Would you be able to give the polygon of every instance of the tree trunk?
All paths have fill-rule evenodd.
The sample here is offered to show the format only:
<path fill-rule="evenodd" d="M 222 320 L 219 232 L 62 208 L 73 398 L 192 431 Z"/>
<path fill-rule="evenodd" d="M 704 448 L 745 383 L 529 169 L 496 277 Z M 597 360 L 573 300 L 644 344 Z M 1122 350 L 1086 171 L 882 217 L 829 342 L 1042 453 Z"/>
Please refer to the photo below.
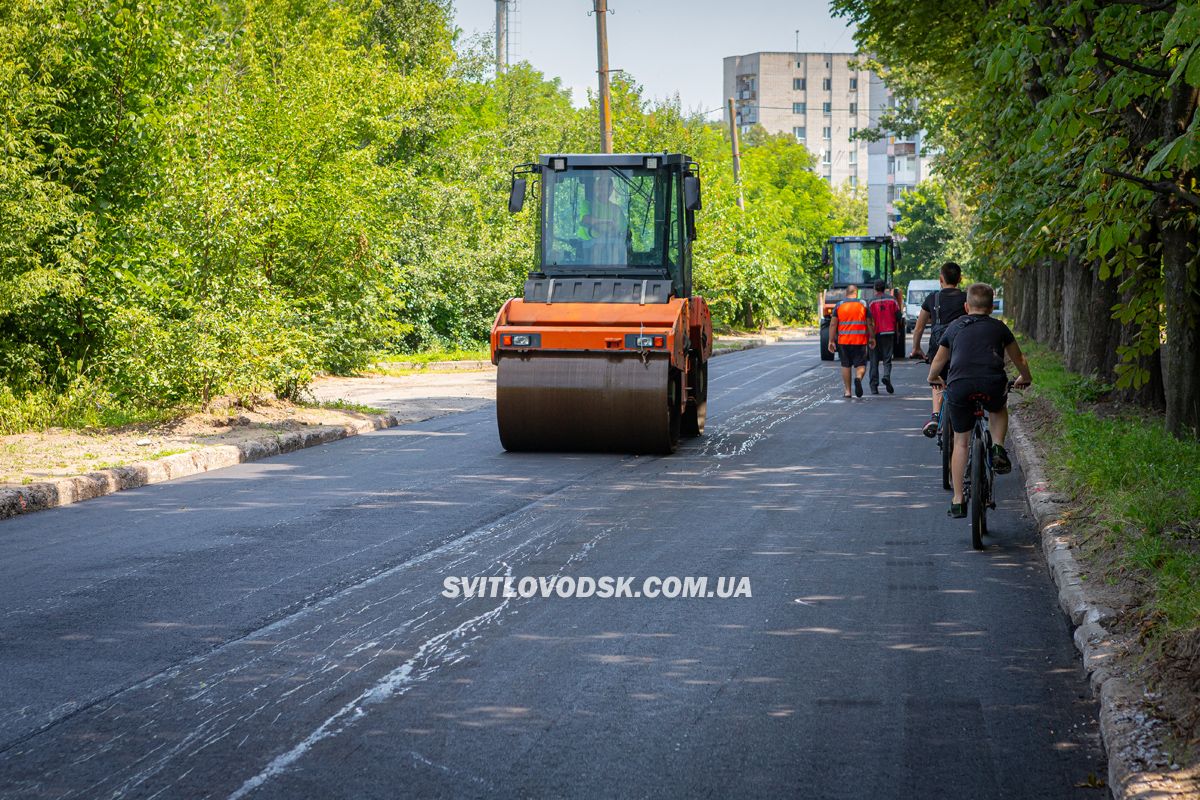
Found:
<path fill-rule="evenodd" d="M 1163 350 L 1163 370 L 1166 406 L 1166 426 L 1177 437 L 1196 437 L 1200 432 L 1200 320 L 1200 283 L 1197 279 L 1198 258 L 1197 233 L 1193 220 L 1185 217 L 1167 221 L 1162 227 L 1166 335 Z"/>
<path fill-rule="evenodd" d="M 1117 281 L 1112 278 L 1101 280 L 1098 265 L 1078 259 L 1073 251 L 1064 265 L 1062 300 L 1062 329 L 1064 362 L 1068 369 L 1083 375 L 1091 375 L 1107 382 L 1113 381 L 1117 338 L 1113 337 L 1112 310 L 1118 300 Z"/>
<path fill-rule="evenodd" d="M 1036 312 L 1038 276 L 1037 268 L 1032 267 L 1024 267 L 1013 270 L 1010 274 L 1012 296 L 1005 298 L 1010 311 L 1008 312 L 1012 317 L 1014 326 L 1019 332 L 1036 339 Z"/>
<path fill-rule="evenodd" d="M 1038 265 L 1038 288 L 1036 306 L 1036 339 L 1043 344 L 1061 352 L 1062 346 L 1062 289 L 1063 267 L 1061 263 L 1051 259 L 1047 259 Z"/>
<path fill-rule="evenodd" d="M 1086 330 L 1091 321 L 1087 316 L 1088 294 L 1089 285 L 1085 274 L 1087 264 L 1081 264 L 1073 248 L 1061 266 L 1062 283 L 1061 288 L 1061 320 L 1062 352 L 1064 365 L 1070 370 L 1080 372 L 1080 362 L 1079 345 L 1086 334 Z"/>

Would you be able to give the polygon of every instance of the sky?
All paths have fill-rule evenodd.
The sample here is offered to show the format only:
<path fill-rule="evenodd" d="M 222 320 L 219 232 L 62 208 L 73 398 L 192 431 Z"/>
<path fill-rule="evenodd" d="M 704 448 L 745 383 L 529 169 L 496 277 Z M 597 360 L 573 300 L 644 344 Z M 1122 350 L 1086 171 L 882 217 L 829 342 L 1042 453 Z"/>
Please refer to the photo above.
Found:
<path fill-rule="evenodd" d="M 795 51 L 799 35 L 799 51 L 850 52 L 854 50 L 853 31 L 840 19 L 831 18 L 826 0 L 608 0 L 609 68 L 626 70 L 654 98 L 669 98 L 678 93 L 685 110 L 713 111 L 717 117 L 722 106 L 722 58 L 757 51 Z M 571 89 L 577 106 L 585 102 L 586 90 L 596 86 L 595 20 L 590 14 L 593 0 L 516 0 L 514 43 L 510 61 L 526 60 L 549 77 L 558 77 Z M 454 0 L 456 21 L 466 37 L 481 34 L 494 35 L 495 0 Z"/>

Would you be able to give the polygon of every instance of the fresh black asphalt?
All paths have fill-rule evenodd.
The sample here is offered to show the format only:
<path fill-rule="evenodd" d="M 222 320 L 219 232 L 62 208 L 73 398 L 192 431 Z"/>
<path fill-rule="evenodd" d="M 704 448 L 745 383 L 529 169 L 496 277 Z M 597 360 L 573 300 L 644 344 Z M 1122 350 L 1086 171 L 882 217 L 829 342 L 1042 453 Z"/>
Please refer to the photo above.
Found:
<path fill-rule="evenodd" d="M 1000 480 L 988 551 L 972 552 L 965 521 L 947 519 L 935 446 L 918 432 L 928 401 L 921 365 L 896 364 L 897 395 L 844 401 L 834 366 L 817 361 L 815 341 L 805 339 L 714 359 L 707 435 L 668 457 L 504 453 L 489 407 L 0 523 L 0 797 L 603 797 L 1052 798 L 1105 796 L 1082 785 L 1104 771 L 1092 702 L 1027 515 L 1019 470 Z M 748 576 L 753 597 L 682 599 L 447 599 L 440 594 L 447 576 L 619 577 Z"/>

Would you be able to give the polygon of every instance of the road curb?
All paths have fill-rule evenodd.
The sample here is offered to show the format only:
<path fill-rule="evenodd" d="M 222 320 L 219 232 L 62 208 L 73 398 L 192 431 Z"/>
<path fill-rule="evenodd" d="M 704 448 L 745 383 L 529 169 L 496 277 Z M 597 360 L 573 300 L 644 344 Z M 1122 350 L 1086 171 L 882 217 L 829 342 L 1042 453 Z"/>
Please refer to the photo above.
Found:
<path fill-rule="evenodd" d="M 1127 642 L 1104 626 L 1117 612 L 1092 599 L 1085 572 L 1072 550 L 1067 519 L 1064 514 L 1065 497 L 1055 493 L 1046 477 L 1045 466 L 1017 413 L 1010 413 L 1010 441 L 1020 451 L 1028 503 L 1041 539 L 1042 551 L 1058 590 L 1059 604 L 1075 628 L 1073 638 L 1091 687 L 1100 704 L 1100 730 L 1108 761 L 1107 783 L 1115 800 L 1195 800 L 1200 794 L 1196 784 L 1170 771 L 1171 759 L 1159 746 L 1161 724 L 1147 709 L 1149 691 L 1143 684 L 1113 670 L 1113 661 L 1127 649 Z"/>
<path fill-rule="evenodd" d="M 714 358 L 723 355 L 740 352 L 765 346 L 773 341 L 765 338 L 740 341 L 742 342 L 730 347 L 725 347 L 718 349 L 714 347 L 712 352 L 710 358 Z"/>
<path fill-rule="evenodd" d="M 404 421 L 393 414 L 384 414 L 337 426 L 315 426 L 302 430 L 271 434 L 236 444 L 211 446 L 158 459 L 8 489 L 0 490 L 0 519 L 72 504 L 142 486 L 164 482 L 324 444 L 368 432 L 397 426 Z"/>

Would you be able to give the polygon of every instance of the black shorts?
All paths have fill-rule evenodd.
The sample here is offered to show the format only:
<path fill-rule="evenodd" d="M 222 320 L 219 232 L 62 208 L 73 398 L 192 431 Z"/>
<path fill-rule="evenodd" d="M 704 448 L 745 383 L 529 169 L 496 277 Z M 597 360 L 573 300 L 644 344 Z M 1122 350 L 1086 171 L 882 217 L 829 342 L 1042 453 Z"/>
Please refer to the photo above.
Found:
<path fill-rule="evenodd" d="M 974 422 L 975 401 L 971 399 L 971 395 L 977 393 L 987 395 L 988 399 L 982 404 L 986 411 L 992 413 L 1005 409 L 1008 389 L 1008 378 L 995 379 L 957 380 L 947 387 L 944 397 L 944 406 L 949 412 L 949 418 L 952 430 L 959 433 L 968 432 L 972 429 Z"/>
<path fill-rule="evenodd" d="M 867 344 L 858 345 L 854 344 L 839 344 L 838 349 L 842 367 L 852 367 L 865 366 L 867 362 Z"/>

